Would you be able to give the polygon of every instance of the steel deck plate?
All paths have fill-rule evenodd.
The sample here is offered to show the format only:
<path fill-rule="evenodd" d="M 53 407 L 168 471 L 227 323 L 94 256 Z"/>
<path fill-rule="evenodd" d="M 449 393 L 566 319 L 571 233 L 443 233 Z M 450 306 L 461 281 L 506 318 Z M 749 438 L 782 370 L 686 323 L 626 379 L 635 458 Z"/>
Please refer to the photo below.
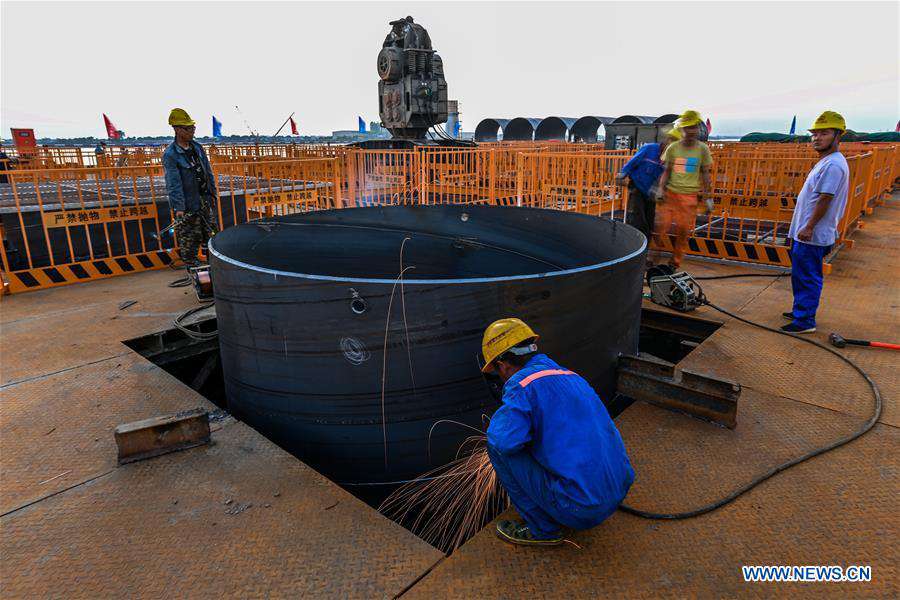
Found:
<path fill-rule="evenodd" d="M 111 434 L 115 422 L 194 407 L 201 401 L 194 392 L 127 350 L 119 341 L 167 328 L 175 313 L 195 303 L 192 294 L 165 286 L 181 273 L 157 271 L 5 298 L 0 313 L 3 354 L 0 372 L 0 458 L 3 513 L 0 522 L 0 576 L 6 596 L 260 596 L 375 597 L 400 594 L 415 597 L 646 597 L 897 596 L 898 417 L 896 353 L 862 348 L 845 350 L 873 374 L 886 399 L 882 423 L 864 438 L 775 477 L 724 509 L 688 521 L 656 522 L 618 513 L 596 529 L 569 536 L 582 548 L 524 549 L 501 544 L 489 527 L 438 565 L 439 553 L 367 507 L 242 424 L 228 422 L 213 433 L 214 444 L 116 468 Z M 872 402 L 861 379 L 838 361 L 781 336 L 758 332 L 705 308 L 699 315 L 727 322 L 680 365 L 734 378 L 746 388 L 738 409 L 738 426 L 734 432 L 638 402 L 617 420 L 639 474 L 628 501 L 645 509 L 678 510 L 708 501 L 778 461 L 851 430 L 867 415 Z M 897 235 L 900 212 L 896 196 L 874 213 L 854 236 L 856 245 L 840 254 L 826 283 L 817 339 L 824 340 L 832 329 L 851 337 L 900 338 Z M 787 279 L 751 278 L 703 282 L 709 297 L 728 309 L 775 326 L 791 300 Z M 872 565 L 874 582 L 866 584 L 751 584 L 742 582 L 740 565 Z M 747 272 L 751 268 L 686 262 L 695 274 Z M 130 298 L 139 303 L 120 312 L 117 303 Z"/>

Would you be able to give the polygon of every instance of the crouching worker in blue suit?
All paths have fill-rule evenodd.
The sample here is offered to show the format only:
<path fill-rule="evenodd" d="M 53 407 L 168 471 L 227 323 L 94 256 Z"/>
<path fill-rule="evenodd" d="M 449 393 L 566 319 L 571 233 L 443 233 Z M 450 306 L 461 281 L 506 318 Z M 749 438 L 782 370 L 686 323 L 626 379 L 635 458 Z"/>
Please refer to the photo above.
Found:
<path fill-rule="evenodd" d="M 497 476 L 524 522 L 503 520 L 497 524 L 497 536 L 511 543 L 529 545 L 555 545 L 563 542 L 562 527 L 582 530 L 596 526 L 610 516 L 624 498 L 633 482 L 634 476 L 622 439 L 600 398 L 582 377 L 560 366 L 545 355 L 537 352 L 538 335 L 520 319 L 507 318 L 492 323 L 485 331 L 482 346 L 485 373 L 496 373 L 504 382 L 502 405 L 492 417 L 487 433 L 488 453 Z"/>

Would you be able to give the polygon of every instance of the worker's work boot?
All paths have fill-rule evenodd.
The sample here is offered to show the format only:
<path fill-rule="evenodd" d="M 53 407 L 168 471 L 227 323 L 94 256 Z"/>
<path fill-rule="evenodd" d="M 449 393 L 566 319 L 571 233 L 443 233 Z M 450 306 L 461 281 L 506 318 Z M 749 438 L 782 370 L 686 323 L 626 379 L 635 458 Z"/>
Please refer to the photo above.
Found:
<path fill-rule="evenodd" d="M 779 329 L 783 332 L 793 334 L 799 334 L 814 333 L 817 329 L 814 327 L 805 327 L 798 325 L 794 322 L 783 326 Z"/>
<path fill-rule="evenodd" d="M 499 538 L 509 543 L 521 545 L 558 545 L 564 542 L 561 535 L 557 534 L 550 538 L 535 538 L 525 523 L 519 521 L 503 520 L 497 524 L 496 533 Z"/>

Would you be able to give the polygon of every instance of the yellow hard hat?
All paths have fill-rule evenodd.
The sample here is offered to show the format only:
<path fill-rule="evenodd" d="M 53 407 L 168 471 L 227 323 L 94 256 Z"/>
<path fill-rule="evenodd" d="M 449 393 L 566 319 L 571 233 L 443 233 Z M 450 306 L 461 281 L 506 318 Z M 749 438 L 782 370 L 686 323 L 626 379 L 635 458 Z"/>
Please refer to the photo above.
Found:
<path fill-rule="evenodd" d="M 702 121 L 700 113 L 695 110 L 685 110 L 683 114 L 678 119 L 676 122 L 676 127 L 679 128 L 689 127 L 699 125 Z"/>
<path fill-rule="evenodd" d="M 487 373 L 493 371 L 492 363 L 497 358 L 512 348 L 527 340 L 537 340 L 539 337 L 528 325 L 518 318 L 505 318 L 496 321 L 489 325 L 485 330 L 482 343 L 482 351 L 485 364 L 481 371 Z"/>
<path fill-rule="evenodd" d="M 668 137 L 675 141 L 681 140 L 683 138 L 683 134 L 678 127 L 674 127 L 666 133 L 667 137 Z"/>
<path fill-rule="evenodd" d="M 809 129 L 809 131 L 828 129 L 836 129 L 842 132 L 846 131 L 846 123 L 844 117 L 838 113 L 833 111 L 824 111 L 816 120 Z"/>
<path fill-rule="evenodd" d="M 172 126 L 191 126 L 196 124 L 196 123 L 183 108 L 173 108 L 169 115 L 168 124 Z"/>

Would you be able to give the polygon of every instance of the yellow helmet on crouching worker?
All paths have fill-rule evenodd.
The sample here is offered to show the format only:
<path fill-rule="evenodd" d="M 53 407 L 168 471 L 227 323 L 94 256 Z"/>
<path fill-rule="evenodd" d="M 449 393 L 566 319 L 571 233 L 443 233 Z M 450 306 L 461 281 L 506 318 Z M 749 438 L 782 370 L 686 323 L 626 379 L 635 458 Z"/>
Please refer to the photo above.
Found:
<path fill-rule="evenodd" d="M 196 124 L 196 123 L 183 108 L 173 108 L 170 113 L 168 119 L 168 124 L 172 126 L 191 126 Z"/>
<path fill-rule="evenodd" d="M 496 359 L 516 346 L 528 340 L 536 341 L 539 337 L 528 325 L 518 318 L 505 318 L 496 321 L 489 325 L 484 332 L 482 344 L 482 353 L 485 364 L 481 372 L 488 373 L 494 370 L 493 363 Z"/>
<path fill-rule="evenodd" d="M 844 117 L 835 111 L 824 111 L 816 120 L 808 130 L 810 131 L 826 129 L 835 129 L 845 133 L 846 130 L 846 125 Z"/>
<path fill-rule="evenodd" d="M 678 141 L 683 139 L 683 134 L 678 127 L 674 127 L 666 132 L 666 136 L 672 141 Z"/>
<path fill-rule="evenodd" d="M 683 114 L 681 114 L 675 124 L 675 128 L 683 128 L 698 125 L 702 122 L 702 118 L 699 112 L 695 110 L 685 110 Z"/>

